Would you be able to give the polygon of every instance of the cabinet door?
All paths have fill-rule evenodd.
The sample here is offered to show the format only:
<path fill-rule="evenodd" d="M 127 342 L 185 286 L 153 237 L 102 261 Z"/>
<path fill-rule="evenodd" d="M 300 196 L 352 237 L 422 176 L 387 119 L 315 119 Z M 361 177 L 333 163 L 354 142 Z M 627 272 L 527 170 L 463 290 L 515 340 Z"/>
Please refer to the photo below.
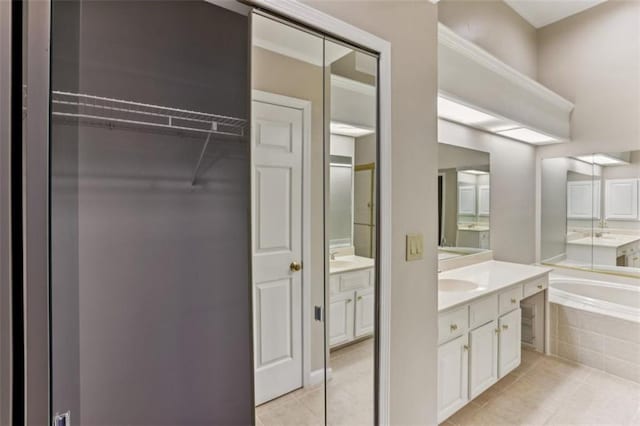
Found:
<path fill-rule="evenodd" d="M 476 215 L 476 185 L 465 185 L 467 186 L 459 185 L 458 188 L 458 215 Z"/>
<path fill-rule="evenodd" d="M 600 185 L 597 181 L 595 187 L 593 181 L 571 181 L 567 183 L 567 217 L 570 219 L 596 219 L 600 218 Z"/>
<path fill-rule="evenodd" d="M 359 290 L 356 292 L 355 315 L 355 337 L 358 337 L 370 334 L 374 331 L 375 307 L 375 296 L 373 287 L 363 290 Z"/>
<path fill-rule="evenodd" d="M 478 185 L 478 216 L 490 216 L 490 185 Z"/>
<path fill-rule="evenodd" d="M 499 318 L 498 322 L 499 334 L 499 366 L 498 368 L 499 378 L 503 377 L 518 366 L 521 360 L 521 309 L 517 309 Z"/>
<path fill-rule="evenodd" d="M 460 408 L 465 405 L 468 400 L 468 334 L 465 334 L 449 342 L 439 346 L 438 351 L 438 423 L 442 422 Z"/>
<path fill-rule="evenodd" d="M 348 342 L 354 338 L 354 292 L 345 292 L 331 297 L 329 310 L 330 346 Z"/>
<path fill-rule="evenodd" d="M 613 179 L 606 181 L 605 204 L 605 210 L 606 219 L 627 219 L 629 220 L 638 219 L 638 181 L 635 179 Z"/>
<path fill-rule="evenodd" d="M 469 397 L 472 399 L 484 391 L 498 380 L 498 332 L 497 323 L 495 320 L 470 332 L 469 373 Z"/>

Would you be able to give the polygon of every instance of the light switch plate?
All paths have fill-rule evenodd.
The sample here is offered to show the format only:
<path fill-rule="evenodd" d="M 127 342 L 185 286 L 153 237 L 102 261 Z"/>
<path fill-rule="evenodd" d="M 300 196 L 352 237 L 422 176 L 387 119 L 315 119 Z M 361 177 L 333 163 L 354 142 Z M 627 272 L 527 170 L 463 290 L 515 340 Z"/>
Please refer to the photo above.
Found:
<path fill-rule="evenodd" d="M 407 234 L 406 239 L 406 260 L 409 261 L 419 260 L 423 258 L 423 234 Z"/>

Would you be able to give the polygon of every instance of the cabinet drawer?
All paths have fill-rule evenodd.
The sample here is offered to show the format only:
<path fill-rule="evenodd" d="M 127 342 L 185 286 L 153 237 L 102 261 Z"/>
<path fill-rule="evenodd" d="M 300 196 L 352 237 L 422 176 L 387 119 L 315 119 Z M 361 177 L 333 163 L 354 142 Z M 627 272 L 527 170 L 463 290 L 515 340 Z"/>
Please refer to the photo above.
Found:
<path fill-rule="evenodd" d="M 541 291 L 542 291 L 548 287 L 548 284 L 546 276 L 545 277 L 539 278 L 526 283 L 523 286 L 523 298 L 526 298 Z"/>
<path fill-rule="evenodd" d="M 499 315 L 509 312 L 519 307 L 519 303 L 521 299 L 523 294 L 522 285 L 517 285 L 499 294 Z"/>
<path fill-rule="evenodd" d="M 498 316 L 498 298 L 495 294 L 474 302 L 470 305 L 469 316 L 469 328 L 473 329 L 477 327 L 493 320 Z"/>
<path fill-rule="evenodd" d="M 354 290 L 369 287 L 371 284 L 372 269 L 367 269 L 363 270 L 353 271 L 340 274 L 339 273 L 340 281 L 339 287 L 341 292 Z"/>
<path fill-rule="evenodd" d="M 440 314 L 438 323 L 439 337 L 439 342 L 444 342 L 467 332 L 468 326 L 468 306 L 465 306 Z"/>
<path fill-rule="evenodd" d="M 336 294 L 340 293 L 340 275 L 338 274 L 333 274 L 335 275 L 330 275 L 330 294 Z"/>

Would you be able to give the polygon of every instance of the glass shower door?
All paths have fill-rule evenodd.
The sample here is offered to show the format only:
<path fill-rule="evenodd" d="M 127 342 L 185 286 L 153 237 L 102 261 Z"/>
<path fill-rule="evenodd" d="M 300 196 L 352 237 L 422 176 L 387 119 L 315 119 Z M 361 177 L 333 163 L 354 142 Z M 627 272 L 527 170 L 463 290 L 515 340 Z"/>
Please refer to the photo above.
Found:
<path fill-rule="evenodd" d="M 120 424 L 142 425 L 251 424 L 253 413 L 250 304 L 249 156 L 248 17 L 203 1 L 61 1 L 52 3 L 51 166 L 51 416 L 66 424 L 109 425 Z"/>

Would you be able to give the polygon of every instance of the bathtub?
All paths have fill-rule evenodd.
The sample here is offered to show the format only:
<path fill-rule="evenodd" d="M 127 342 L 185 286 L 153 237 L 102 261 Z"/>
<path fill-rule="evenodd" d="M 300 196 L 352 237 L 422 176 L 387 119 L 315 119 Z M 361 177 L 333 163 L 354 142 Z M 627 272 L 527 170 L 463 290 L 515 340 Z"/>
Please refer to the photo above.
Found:
<path fill-rule="evenodd" d="M 640 383 L 640 357 L 637 352 L 640 347 L 640 282 L 636 284 L 632 281 L 625 283 L 611 282 L 605 275 L 593 274 L 594 278 L 560 275 L 552 272 L 549 281 L 549 310 L 550 352 L 555 355 L 599 369 L 620 377 Z"/>
<path fill-rule="evenodd" d="M 549 302 L 591 312 L 636 322 L 640 322 L 640 287 L 628 284 L 621 284 L 604 281 L 559 275 L 551 273 L 549 284 Z"/>

